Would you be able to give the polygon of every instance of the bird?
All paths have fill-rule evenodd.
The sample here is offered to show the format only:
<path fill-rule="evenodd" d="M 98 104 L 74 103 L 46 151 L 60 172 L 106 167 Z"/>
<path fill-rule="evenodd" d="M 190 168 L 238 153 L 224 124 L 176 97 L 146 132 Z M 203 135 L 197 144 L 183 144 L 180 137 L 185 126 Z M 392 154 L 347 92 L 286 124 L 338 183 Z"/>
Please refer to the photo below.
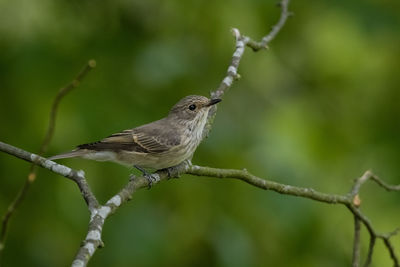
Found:
<path fill-rule="evenodd" d="M 203 137 L 203 130 L 206 124 L 209 111 L 211 107 L 222 100 L 218 98 L 210 99 L 206 97 L 198 95 L 189 95 L 178 101 L 170 110 L 167 116 L 159 120 L 140 126 L 115 133 L 99 141 L 79 145 L 72 151 L 53 156 L 47 159 L 53 160 L 78 157 L 98 161 L 112 161 L 123 165 L 132 166 L 141 171 L 148 181 L 150 188 L 152 183 L 155 179 L 147 170 L 156 170 L 167 169 L 176 166 L 186 160 L 190 160 Z"/>

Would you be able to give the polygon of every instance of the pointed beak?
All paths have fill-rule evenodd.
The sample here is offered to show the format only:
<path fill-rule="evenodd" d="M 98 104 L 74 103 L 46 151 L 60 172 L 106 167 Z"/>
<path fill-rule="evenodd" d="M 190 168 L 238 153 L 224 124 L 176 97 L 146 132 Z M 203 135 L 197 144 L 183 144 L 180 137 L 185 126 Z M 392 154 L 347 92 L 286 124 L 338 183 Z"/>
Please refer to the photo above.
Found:
<path fill-rule="evenodd" d="M 208 102 L 207 106 L 211 106 L 218 103 L 222 101 L 222 99 L 211 99 L 209 103 Z"/>

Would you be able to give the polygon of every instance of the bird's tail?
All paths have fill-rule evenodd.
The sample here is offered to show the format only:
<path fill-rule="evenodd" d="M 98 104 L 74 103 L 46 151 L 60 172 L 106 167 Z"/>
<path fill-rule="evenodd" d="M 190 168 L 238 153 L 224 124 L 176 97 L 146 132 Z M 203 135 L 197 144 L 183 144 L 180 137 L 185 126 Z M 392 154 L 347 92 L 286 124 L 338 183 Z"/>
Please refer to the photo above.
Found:
<path fill-rule="evenodd" d="M 53 156 L 48 158 L 50 160 L 54 160 L 66 158 L 70 158 L 82 156 L 88 153 L 86 152 L 88 151 L 78 149 L 68 152 Z"/>

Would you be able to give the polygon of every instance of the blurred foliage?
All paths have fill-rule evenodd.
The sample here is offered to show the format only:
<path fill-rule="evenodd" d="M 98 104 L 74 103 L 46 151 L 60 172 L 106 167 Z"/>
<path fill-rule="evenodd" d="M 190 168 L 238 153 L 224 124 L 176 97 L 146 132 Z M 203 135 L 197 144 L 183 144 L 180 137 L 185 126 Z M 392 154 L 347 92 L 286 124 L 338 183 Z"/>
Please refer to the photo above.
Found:
<path fill-rule="evenodd" d="M 188 94 L 207 94 L 219 85 L 232 55 L 234 43 L 229 29 L 236 26 L 246 35 L 259 38 L 267 32 L 280 15 L 274 1 L 124 0 L 100 1 L 0 0 L 0 140 L 34 152 L 39 148 L 47 126 L 50 105 L 58 89 L 70 81 L 89 58 L 96 58 L 97 66 L 74 91 L 61 102 L 55 135 L 47 155 L 64 152 L 79 144 L 97 140 L 114 132 L 139 125 L 163 117 L 177 100 Z M 246 51 L 239 70 L 243 78 L 236 83 L 220 105 L 211 136 L 198 148 L 193 163 L 224 168 L 245 168 L 262 177 L 332 193 L 347 193 L 353 180 L 369 168 L 390 183 L 400 183 L 400 131 L 400 74 L 400 2 L 394 0 L 336 1 L 293 1 L 290 8 L 295 13 L 266 53 Z M 107 246 L 94 255 L 92 266 L 350 266 L 353 222 L 349 212 L 344 208 L 258 190 L 241 182 L 184 176 L 135 194 L 133 200 L 118 211 L 105 225 L 103 240 Z M 70 181 L 40 169 L 38 180 L 13 218 L 3 260 L 4 266 L 69 266 L 87 230 L 88 212 L 76 186 Z M 115 164 L 69 159 L 62 162 L 76 169 L 84 169 L 96 195 L 104 202 L 126 183 L 130 170 Z M 390 231 L 400 225 L 399 194 L 387 193 L 372 184 L 362 190 L 363 209 L 379 230 Z M 0 154 L 0 214 L 4 213 L 28 173 L 29 164 L 4 154 Z M 374 266 L 392 266 L 388 253 L 379 241 L 373 260 Z M 368 236 L 364 230 L 362 237 L 363 256 L 368 246 Z M 400 253 L 400 239 L 397 235 L 393 240 Z"/>

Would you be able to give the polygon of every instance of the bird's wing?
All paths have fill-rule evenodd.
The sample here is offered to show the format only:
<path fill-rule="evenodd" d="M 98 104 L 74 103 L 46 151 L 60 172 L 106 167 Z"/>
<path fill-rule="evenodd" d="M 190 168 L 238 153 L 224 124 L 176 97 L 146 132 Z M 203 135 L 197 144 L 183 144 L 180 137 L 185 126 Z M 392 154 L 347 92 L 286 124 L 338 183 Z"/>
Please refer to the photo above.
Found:
<path fill-rule="evenodd" d="M 149 124 L 136 128 L 122 131 L 122 132 L 114 134 L 100 141 L 87 144 L 79 145 L 78 148 L 83 149 L 87 149 L 99 151 L 107 150 L 116 151 L 122 151 L 120 150 L 147 153 L 160 153 L 168 150 L 173 146 L 180 144 L 180 138 L 173 129 L 163 127 L 163 124 L 159 125 L 158 124 L 154 125 Z"/>

